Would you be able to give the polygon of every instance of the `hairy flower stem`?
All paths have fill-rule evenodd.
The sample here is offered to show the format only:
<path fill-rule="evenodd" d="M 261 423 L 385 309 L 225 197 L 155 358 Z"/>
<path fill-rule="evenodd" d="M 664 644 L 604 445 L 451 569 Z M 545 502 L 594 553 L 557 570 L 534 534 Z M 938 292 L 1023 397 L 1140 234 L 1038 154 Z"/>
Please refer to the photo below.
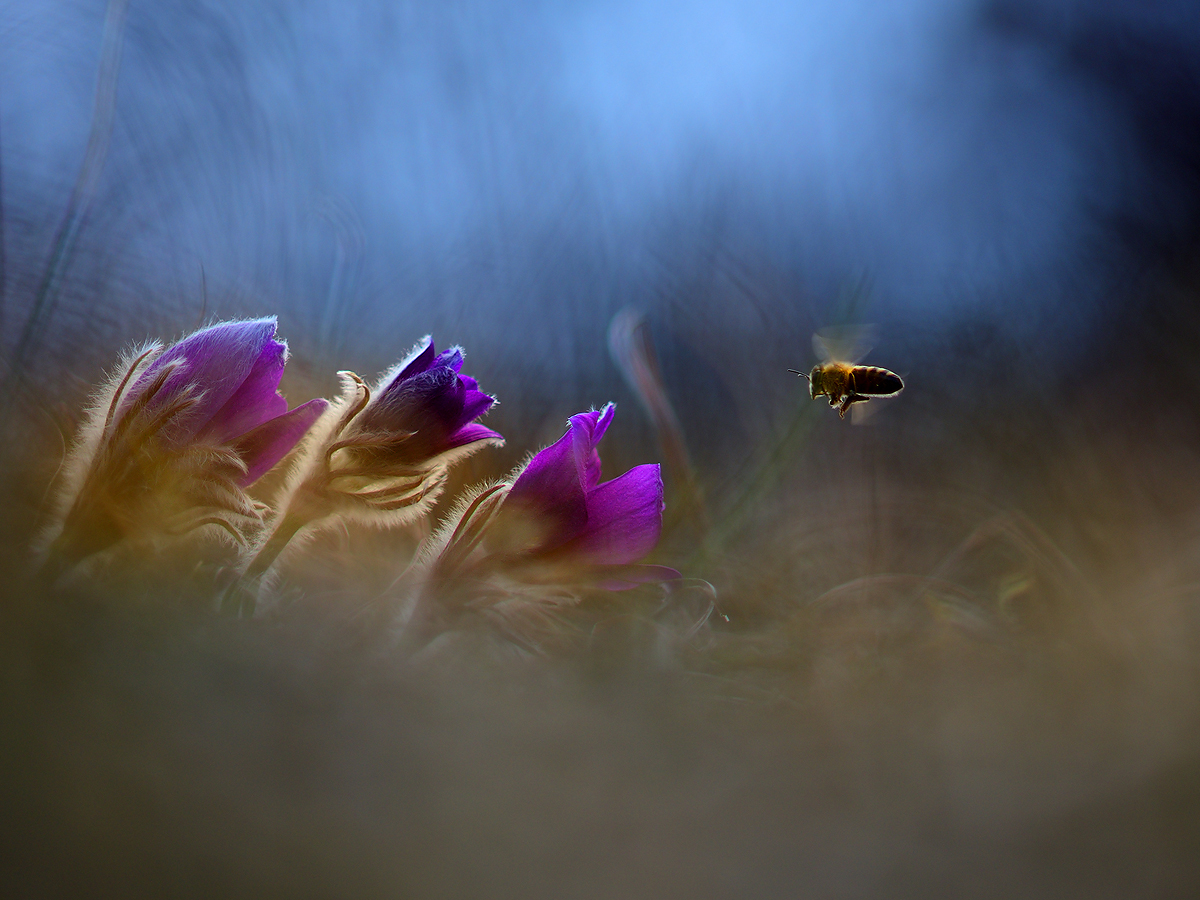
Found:
<path fill-rule="evenodd" d="M 219 604 L 221 611 L 241 617 L 253 616 L 262 587 L 264 578 L 290 543 L 301 530 L 314 521 L 314 517 L 301 510 L 293 509 L 275 519 L 266 534 L 265 539 L 260 542 L 236 581 L 220 595 Z M 304 504 L 294 504 L 300 508 Z"/>
<path fill-rule="evenodd" d="M 299 531 L 310 523 L 311 519 L 303 514 L 288 513 L 278 519 L 270 534 L 250 560 L 243 574 L 243 579 L 249 581 L 259 579 L 272 567 L 279 556 Z"/>

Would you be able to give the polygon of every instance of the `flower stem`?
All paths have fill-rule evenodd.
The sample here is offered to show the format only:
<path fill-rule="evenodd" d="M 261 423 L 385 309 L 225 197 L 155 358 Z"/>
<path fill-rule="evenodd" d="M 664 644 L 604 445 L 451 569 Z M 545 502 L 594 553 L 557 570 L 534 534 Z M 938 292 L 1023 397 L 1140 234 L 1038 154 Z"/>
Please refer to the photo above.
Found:
<path fill-rule="evenodd" d="M 299 531 L 311 522 L 308 517 L 295 514 L 285 514 L 277 519 L 276 523 L 247 564 L 240 577 L 220 595 L 220 610 L 246 619 L 253 615 L 262 586 L 262 579 L 271 568 L 283 551 Z"/>
<path fill-rule="evenodd" d="M 299 531 L 310 522 L 307 517 L 290 513 L 280 517 L 270 534 L 250 560 L 243 573 L 243 579 L 248 580 L 260 578 L 268 571 L 282 552 Z"/>

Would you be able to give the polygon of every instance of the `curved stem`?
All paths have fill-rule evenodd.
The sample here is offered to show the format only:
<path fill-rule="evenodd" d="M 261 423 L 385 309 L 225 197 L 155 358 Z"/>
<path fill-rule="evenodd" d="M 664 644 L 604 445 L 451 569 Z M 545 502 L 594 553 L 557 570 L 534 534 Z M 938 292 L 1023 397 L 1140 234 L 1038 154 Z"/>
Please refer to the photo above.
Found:
<path fill-rule="evenodd" d="M 280 518 L 265 541 L 260 546 L 243 571 L 243 581 L 258 579 L 269 570 L 286 547 L 299 531 L 311 522 L 307 517 L 289 513 Z"/>

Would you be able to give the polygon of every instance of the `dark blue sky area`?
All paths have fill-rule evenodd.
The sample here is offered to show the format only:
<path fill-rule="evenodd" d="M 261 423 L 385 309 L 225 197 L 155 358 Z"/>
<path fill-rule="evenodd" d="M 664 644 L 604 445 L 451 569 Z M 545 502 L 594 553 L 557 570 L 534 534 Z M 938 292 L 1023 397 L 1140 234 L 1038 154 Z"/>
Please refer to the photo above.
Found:
<path fill-rule="evenodd" d="M 492 357 L 522 341 L 521 365 L 581 379 L 607 365 L 603 336 L 609 317 L 627 303 L 646 310 L 710 365 L 765 358 L 771 365 L 805 363 L 809 336 L 856 283 L 870 285 L 869 319 L 911 334 L 975 317 L 1019 331 L 1049 327 L 1085 338 L 1118 313 L 1147 271 L 1178 265 L 1192 248 L 1200 139 L 1200 21 L 1186 3 L 1002 2 L 539 2 L 137 2 L 125 20 L 111 136 L 55 307 L 49 342 L 110 332 L 116 342 L 185 328 L 199 315 L 279 312 L 295 346 L 334 359 L 361 356 L 382 362 L 427 331 Z M 86 152 L 106 4 L 97 0 L 23 0 L 0 4 L 0 116 L 6 261 L 3 336 L 10 349 L 20 334 Z"/>

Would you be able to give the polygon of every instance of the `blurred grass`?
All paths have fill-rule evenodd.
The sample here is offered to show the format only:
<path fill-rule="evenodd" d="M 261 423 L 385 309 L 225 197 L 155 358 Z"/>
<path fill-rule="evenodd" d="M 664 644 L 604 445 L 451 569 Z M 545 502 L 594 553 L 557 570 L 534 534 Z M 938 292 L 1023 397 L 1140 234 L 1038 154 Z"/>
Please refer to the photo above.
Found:
<path fill-rule="evenodd" d="M 18 399 L 30 400 L 28 365 L 31 357 L 36 355 L 51 323 L 67 268 L 75 251 L 78 235 L 88 218 L 102 174 L 112 134 L 116 105 L 116 92 L 129 0 L 107 0 L 88 142 L 82 162 L 62 219 L 54 236 L 45 270 L 22 327 L 7 360 L 7 370 L 0 384 L 0 429 L 7 429 L 14 401 Z M 0 264 L 0 278 L 7 274 Z M 4 233 L 0 229 L 0 243 Z M 4 292 L 0 286 L 0 300 Z"/>

